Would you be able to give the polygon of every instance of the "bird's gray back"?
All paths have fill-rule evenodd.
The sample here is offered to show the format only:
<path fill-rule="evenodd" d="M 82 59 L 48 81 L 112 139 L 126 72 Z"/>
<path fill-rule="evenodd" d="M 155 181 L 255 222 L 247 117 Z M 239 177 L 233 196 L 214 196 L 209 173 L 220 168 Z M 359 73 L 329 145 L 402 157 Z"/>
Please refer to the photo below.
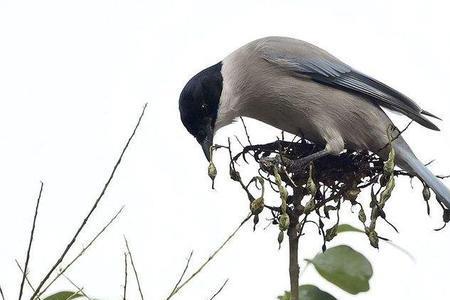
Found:
<path fill-rule="evenodd" d="M 231 119 L 239 115 L 251 117 L 293 134 L 302 135 L 314 142 L 331 145 L 335 151 L 340 151 L 345 147 L 360 149 L 377 150 L 387 142 L 386 130 L 391 122 L 381 108 L 366 98 L 350 92 L 338 89 L 312 81 L 309 77 L 293 76 L 289 70 L 267 61 L 266 57 L 268 53 L 282 49 L 284 54 L 301 58 L 305 56 L 321 56 L 326 55 L 334 60 L 339 61 L 323 50 L 308 43 L 294 39 L 279 37 L 269 37 L 252 42 L 242 47 L 223 60 L 222 72 L 224 79 L 224 86 L 220 110 Z M 223 120 L 224 124 L 220 124 L 222 120 L 218 120 L 220 128 L 228 121 Z"/>

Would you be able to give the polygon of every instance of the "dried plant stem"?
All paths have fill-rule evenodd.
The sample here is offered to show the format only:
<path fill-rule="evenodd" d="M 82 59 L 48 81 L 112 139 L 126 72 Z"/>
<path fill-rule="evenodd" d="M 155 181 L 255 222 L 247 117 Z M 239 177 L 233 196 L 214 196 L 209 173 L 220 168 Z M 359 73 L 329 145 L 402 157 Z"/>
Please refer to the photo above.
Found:
<path fill-rule="evenodd" d="M 22 280 L 20 286 L 19 295 L 18 299 L 21 300 L 23 293 L 24 284 L 27 276 L 28 266 L 30 260 L 32 244 L 33 242 L 34 235 L 38 213 L 40 201 L 42 195 L 43 187 L 43 181 L 42 183 L 41 181 L 39 194 L 37 199 L 36 204 L 32 227 L 31 231 L 30 238 L 27 250 L 26 258 L 23 273 Z"/>
<path fill-rule="evenodd" d="M 2 299 L 2 300 L 6 300 L 2 289 L 0 285 L 0 295 Z"/>
<path fill-rule="evenodd" d="M 220 294 L 227 284 L 229 280 L 228 278 L 222 285 L 220 288 L 209 300 L 213 300 L 214 298 Z"/>
<path fill-rule="evenodd" d="M 34 300 L 41 290 L 44 285 L 56 269 L 61 263 L 73 245 L 76 241 L 79 235 L 86 225 L 91 216 L 96 209 L 101 200 L 105 194 L 121 162 L 124 155 L 137 131 L 146 110 L 147 104 L 145 104 L 142 111 L 137 123 L 131 135 L 128 139 L 119 157 L 119 158 L 114 166 L 112 171 L 102 190 L 97 198 L 94 203 L 89 212 L 82 222 L 70 241 L 67 245 L 64 250 L 60 256 L 41 281 L 33 294 L 29 300 Z"/>
<path fill-rule="evenodd" d="M 21 272 L 25 277 L 26 281 L 28 285 L 34 293 L 35 290 L 28 277 L 28 274 L 26 274 L 20 265 L 20 264 L 17 259 L 15 260 L 16 264 Z"/>
<path fill-rule="evenodd" d="M 210 263 L 214 258 L 228 243 L 238 232 L 247 221 L 251 218 L 252 214 L 249 214 L 240 224 L 228 238 L 221 244 L 219 248 L 215 250 L 213 254 L 198 268 L 193 274 L 177 287 L 173 290 L 171 294 L 166 298 L 166 300 L 170 299 L 176 294 L 194 278 L 202 271 L 204 267 Z"/>
<path fill-rule="evenodd" d="M 124 207 L 122 207 L 108 222 L 94 237 L 79 253 L 76 257 L 71 260 L 65 267 L 61 269 L 58 273 L 47 285 L 39 294 L 38 297 L 41 297 L 43 293 L 45 293 L 52 284 L 62 275 L 83 255 L 106 230 L 118 217 L 123 211 Z"/>
<path fill-rule="evenodd" d="M 123 295 L 123 300 L 126 300 L 127 291 L 128 273 L 128 256 L 126 252 L 124 254 L 124 278 Z"/>
<path fill-rule="evenodd" d="M 125 236 L 124 237 L 125 243 L 132 267 L 135 277 L 138 287 L 139 292 L 140 294 L 141 300 L 144 300 L 143 292 L 142 291 L 138 274 L 136 269 L 131 251 L 127 240 Z"/>
<path fill-rule="evenodd" d="M 289 270 L 290 282 L 291 300 L 299 300 L 299 262 L 298 260 L 299 236 L 296 229 L 298 223 L 298 219 L 292 224 L 291 224 L 288 230 L 289 244 Z"/>
<path fill-rule="evenodd" d="M 78 285 L 67 276 L 65 274 L 61 275 L 72 285 L 76 288 L 79 293 L 83 295 L 86 299 L 91 300 L 93 300 L 84 292 L 84 288 L 79 287 L 79 285 Z"/>

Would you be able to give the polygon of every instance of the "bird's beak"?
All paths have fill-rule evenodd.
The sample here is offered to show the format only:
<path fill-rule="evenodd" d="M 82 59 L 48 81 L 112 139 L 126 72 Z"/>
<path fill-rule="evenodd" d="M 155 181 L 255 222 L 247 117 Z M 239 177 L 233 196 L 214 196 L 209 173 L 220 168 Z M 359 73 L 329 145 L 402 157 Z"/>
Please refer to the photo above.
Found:
<path fill-rule="evenodd" d="M 202 149 L 209 163 L 211 160 L 211 148 L 213 144 L 213 133 L 212 128 L 209 128 L 206 138 L 201 142 Z"/>

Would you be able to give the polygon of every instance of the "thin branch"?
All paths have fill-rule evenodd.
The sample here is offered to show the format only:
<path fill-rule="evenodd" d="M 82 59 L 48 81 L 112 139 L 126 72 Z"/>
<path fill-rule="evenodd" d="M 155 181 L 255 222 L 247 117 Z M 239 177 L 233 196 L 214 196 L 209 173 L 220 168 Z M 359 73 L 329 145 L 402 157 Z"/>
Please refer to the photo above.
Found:
<path fill-rule="evenodd" d="M 138 287 L 139 292 L 140 294 L 141 300 L 144 300 L 144 298 L 140 283 L 138 274 L 136 269 L 131 251 L 129 247 L 128 241 L 127 240 L 125 236 L 124 237 L 125 243 L 128 253 L 132 267 L 136 280 Z"/>
<path fill-rule="evenodd" d="M 49 287 L 75 263 L 92 245 L 106 230 L 118 217 L 122 212 L 124 208 L 123 206 L 108 222 L 94 237 L 80 252 L 72 261 L 59 271 L 59 272 L 49 283 L 39 294 L 39 297 L 48 290 Z"/>
<path fill-rule="evenodd" d="M 123 295 L 123 300 L 126 300 L 127 289 L 128 275 L 128 259 L 126 251 L 124 254 L 124 278 Z"/>
<path fill-rule="evenodd" d="M 209 264 L 214 258 L 224 247 L 238 232 L 242 227 L 252 216 L 252 214 L 249 214 L 240 224 L 234 231 L 220 246 L 193 274 L 187 279 L 172 293 L 169 296 L 166 300 L 170 299 L 176 294 L 203 270 L 203 268 Z"/>
<path fill-rule="evenodd" d="M 72 281 L 69 277 L 64 274 L 63 273 L 63 277 L 76 288 L 79 292 L 81 294 L 86 298 L 89 300 L 93 300 L 84 292 L 84 288 L 79 287 L 79 286 Z"/>
<path fill-rule="evenodd" d="M 30 300 L 34 300 L 44 285 L 56 269 L 61 263 L 75 242 L 76 242 L 77 238 L 87 223 L 93 213 L 96 209 L 101 200 L 105 194 L 115 174 L 117 169 L 121 162 L 123 157 L 131 142 L 140 124 L 145 112 L 147 106 L 147 102 L 143 108 L 142 112 L 134 129 L 131 135 L 127 141 L 111 173 L 102 190 L 97 198 L 94 203 L 91 209 L 75 233 L 71 240 L 68 244 L 58 259 L 41 281 L 36 289 L 35 293 L 31 296 Z"/>
<path fill-rule="evenodd" d="M 220 288 L 209 300 L 213 300 L 216 296 L 220 294 L 227 284 L 229 280 L 228 278 L 222 285 Z"/>
<path fill-rule="evenodd" d="M 23 275 L 24 276 L 27 283 L 33 292 L 35 291 L 35 290 L 28 277 L 28 274 L 24 272 L 24 271 L 20 265 L 20 264 L 16 258 L 15 260 L 16 264 Z"/>
<path fill-rule="evenodd" d="M 2 300 L 6 300 L 2 289 L 0 285 L 0 295 L 2 298 Z"/>
<path fill-rule="evenodd" d="M 28 265 L 30 260 L 32 244 L 34 236 L 34 232 L 35 230 L 39 207 L 40 201 L 42 195 L 43 187 L 43 181 L 42 183 L 41 181 L 39 194 L 36 203 L 35 212 L 31 231 L 30 238 L 27 251 L 25 263 L 23 273 L 22 279 L 19 292 L 19 296 L 18 299 L 21 300 L 23 293 L 24 284 L 26 279 L 28 269 Z"/>
<path fill-rule="evenodd" d="M 184 268 L 183 271 L 174 287 L 169 295 L 169 297 L 166 299 L 170 299 L 170 296 L 175 295 L 174 294 L 177 289 L 179 285 L 183 279 L 188 269 L 193 255 L 193 251 L 191 251 Z"/>

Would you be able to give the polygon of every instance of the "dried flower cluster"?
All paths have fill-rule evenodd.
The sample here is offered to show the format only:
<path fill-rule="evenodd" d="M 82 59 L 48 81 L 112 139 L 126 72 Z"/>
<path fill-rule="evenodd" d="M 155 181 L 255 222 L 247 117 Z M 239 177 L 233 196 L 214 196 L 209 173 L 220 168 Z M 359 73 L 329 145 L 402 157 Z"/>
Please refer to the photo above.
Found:
<path fill-rule="evenodd" d="M 319 147 L 303 138 L 296 137 L 291 141 L 286 141 L 284 137 L 275 142 L 261 145 L 252 145 L 249 139 L 249 146 L 243 146 L 242 152 L 232 155 L 230 140 L 228 146 L 215 146 L 216 149 L 221 148 L 228 149 L 230 158 L 229 173 L 231 180 L 238 182 L 247 194 L 255 226 L 259 223 L 259 215 L 266 209 L 270 211 L 273 216 L 271 220 L 274 225 L 278 225 L 279 231 L 278 242 L 282 244 L 286 232 L 291 228 L 300 237 L 303 233 L 303 229 L 306 223 L 312 223 L 316 224 L 323 238 L 323 250 L 326 251 L 326 242 L 330 241 L 337 235 L 341 206 L 344 201 L 349 201 L 352 207 L 358 209 L 358 217 L 372 246 L 378 249 L 379 236 L 376 230 L 377 221 L 381 218 L 395 229 L 393 225 L 387 220 L 385 208 L 386 203 L 390 198 L 394 189 L 396 177 L 402 176 L 413 178 L 412 174 L 395 169 L 395 150 L 389 145 L 385 145 L 391 149 L 388 160 L 384 161 L 377 154 L 366 151 L 357 151 L 347 150 L 338 156 L 328 156 L 318 159 L 303 169 L 292 169 L 293 162 L 318 151 Z M 237 168 L 239 162 L 248 162 L 248 155 L 258 164 L 257 174 L 248 183 L 244 182 Z M 264 194 L 264 185 L 270 186 L 279 196 L 280 200 L 278 206 L 270 206 L 265 203 Z M 366 212 L 359 196 L 362 190 L 370 187 L 371 194 L 370 205 L 370 213 Z M 431 197 L 430 189 L 424 184 L 423 196 L 427 204 Z M 210 176 L 213 180 L 217 173 L 215 166 L 211 163 L 208 170 Z M 250 190 L 253 185 L 261 191 L 261 196 L 254 196 Z M 448 222 L 450 218 L 450 212 L 441 205 L 444 211 L 444 223 Z M 391 141 L 395 140 L 398 136 L 392 138 L 393 132 L 399 132 L 388 128 L 388 134 Z M 329 217 L 333 212 L 337 218 Z"/>

